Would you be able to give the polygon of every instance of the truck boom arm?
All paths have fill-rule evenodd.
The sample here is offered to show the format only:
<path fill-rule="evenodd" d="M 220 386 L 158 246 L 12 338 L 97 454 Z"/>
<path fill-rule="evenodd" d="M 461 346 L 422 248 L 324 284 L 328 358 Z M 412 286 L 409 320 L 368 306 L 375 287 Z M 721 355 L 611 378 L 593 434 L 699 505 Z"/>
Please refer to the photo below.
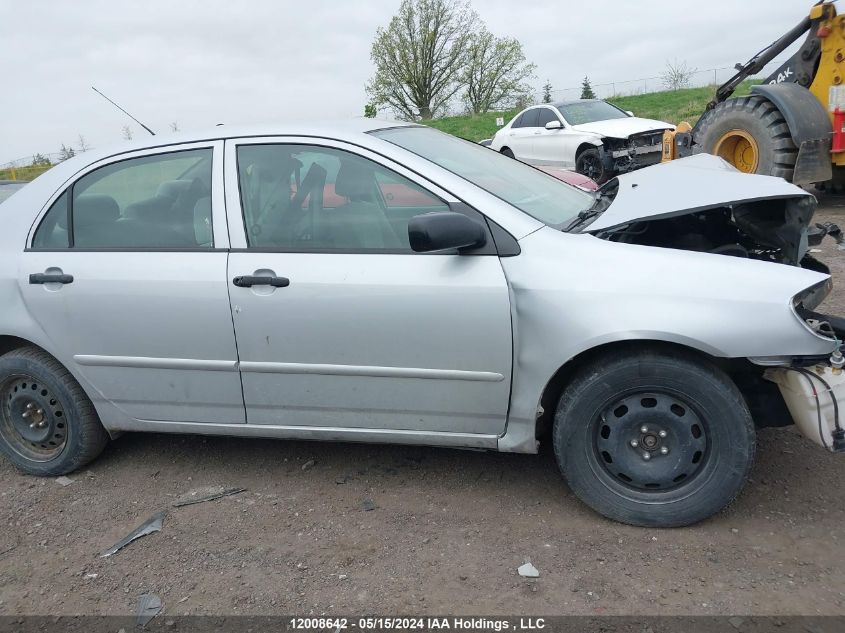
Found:
<path fill-rule="evenodd" d="M 811 28 L 812 24 L 812 19 L 808 16 L 800 23 L 773 43 L 758 53 L 750 60 L 744 64 L 737 64 L 736 68 L 738 72 L 718 88 L 714 99 L 708 103 L 706 109 L 711 110 L 718 104 L 730 98 L 738 86 L 749 77 L 758 73 L 769 63 L 779 55 Z"/>

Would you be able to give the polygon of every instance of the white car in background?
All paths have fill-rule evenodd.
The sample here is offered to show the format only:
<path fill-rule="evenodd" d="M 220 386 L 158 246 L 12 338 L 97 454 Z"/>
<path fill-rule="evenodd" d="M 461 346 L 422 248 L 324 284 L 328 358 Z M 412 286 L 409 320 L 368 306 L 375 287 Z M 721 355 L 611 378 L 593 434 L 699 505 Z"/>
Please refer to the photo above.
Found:
<path fill-rule="evenodd" d="M 600 183 L 615 175 L 660 162 L 663 131 L 675 128 L 671 123 L 637 117 L 602 100 L 576 100 L 572 101 L 538 105 L 525 109 L 516 116 L 493 136 L 490 148 L 530 164 L 557 166 L 577 171 Z"/>

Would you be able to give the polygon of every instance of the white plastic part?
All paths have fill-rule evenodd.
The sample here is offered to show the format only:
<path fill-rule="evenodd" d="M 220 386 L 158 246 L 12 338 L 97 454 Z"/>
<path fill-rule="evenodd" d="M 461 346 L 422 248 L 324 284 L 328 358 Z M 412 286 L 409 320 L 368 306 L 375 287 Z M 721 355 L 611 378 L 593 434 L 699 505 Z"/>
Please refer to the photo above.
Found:
<path fill-rule="evenodd" d="M 801 432 L 816 444 L 830 448 L 833 443 L 832 435 L 835 425 L 833 399 L 836 398 L 840 411 L 840 424 L 845 423 L 845 371 L 833 368 L 826 364 L 805 368 L 828 383 L 832 392 L 828 391 L 821 381 L 796 371 L 780 368 L 770 368 L 765 370 L 764 377 L 778 385 L 782 395 L 796 425 Z M 819 421 L 816 394 L 821 408 L 821 433 L 819 429 Z"/>

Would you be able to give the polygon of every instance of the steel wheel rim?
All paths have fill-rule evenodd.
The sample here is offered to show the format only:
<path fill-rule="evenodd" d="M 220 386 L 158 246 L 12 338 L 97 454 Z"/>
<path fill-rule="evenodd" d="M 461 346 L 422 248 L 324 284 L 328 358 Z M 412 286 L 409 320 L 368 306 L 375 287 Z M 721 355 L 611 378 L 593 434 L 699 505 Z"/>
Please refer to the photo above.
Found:
<path fill-rule="evenodd" d="M 593 446 L 596 460 L 605 474 L 621 487 L 641 493 L 663 493 L 689 484 L 702 472 L 709 456 L 709 442 L 707 426 L 692 405 L 679 395 L 656 391 L 638 391 L 614 399 L 600 411 L 593 425 Z"/>
<path fill-rule="evenodd" d="M 8 446 L 19 455 L 29 460 L 39 462 L 48 462 L 58 457 L 66 447 L 68 431 L 64 407 L 59 399 L 44 382 L 30 375 L 24 374 L 18 374 L 7 377 L 0 385 L 0 435 Z"/>
<path fill-rule="evenodd" d="M 744 173 L 755 173 L 759 164 L 759 149 L 756 141 L 746 130 L 734 129 L 720 136 L 715 145 L 714 153 L 722 158 Z"/>

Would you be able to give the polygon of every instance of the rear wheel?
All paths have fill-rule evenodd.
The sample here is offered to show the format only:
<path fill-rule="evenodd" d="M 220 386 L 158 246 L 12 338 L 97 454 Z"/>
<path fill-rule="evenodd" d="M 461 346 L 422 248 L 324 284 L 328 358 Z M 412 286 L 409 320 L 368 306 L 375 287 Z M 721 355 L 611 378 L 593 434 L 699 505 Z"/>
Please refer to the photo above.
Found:
<path fill-rule="evenodd" d="M 584 149 L 576 158 L 576 171 L 586 176 L 600 185 L 607 180 L 607 174 L 603 164 L 600 151 L 596 148 Z"/>
<path fill-rule="evenodd" d="M 514 153 L 508 148 L 506 147 L 501 150 L 501 153 L 505 156 L 509 158 L 515 158 L 515 157 Z"/>
<path fill-rule="evenodd" d="M 705 114 L 696 132 L 695 141 L 704 151 L 721 157 L 742 172 L 779 176 L 791 182 L 798 151 L 792 140 L 789 128 L 779 109 L 770 101 L 759 96 L 749 96 L 727 100 Z"/>
<path fill-rule="evenodd" d="M 751 415 L 738 389 L 725 374 L 702 359 L 680 353 L 643 351 L 617 358 L 607 357 L 585 368 L 572 381 L 560 399 L 554 423 L 554 446 L 559 466 L 567 482 L 579 498 L 601 514 L 621 522 L 640 526 L 673 527 L 696 523 L 723 509 L 736 497 L 746 480 L 754 457 L 755 437 Z"/>
<path fill-rule="evenodd" d="M 67 474 L 92 461 L 105 447 L 108 437 L 99 420 L 92 404 L 80 386 L 63 366 L 53 357 L 39 349 L 23 348 L 8 353 L 0 358 L 0 451 L 20 469 L 30 474 L 46 476 Z"/>

